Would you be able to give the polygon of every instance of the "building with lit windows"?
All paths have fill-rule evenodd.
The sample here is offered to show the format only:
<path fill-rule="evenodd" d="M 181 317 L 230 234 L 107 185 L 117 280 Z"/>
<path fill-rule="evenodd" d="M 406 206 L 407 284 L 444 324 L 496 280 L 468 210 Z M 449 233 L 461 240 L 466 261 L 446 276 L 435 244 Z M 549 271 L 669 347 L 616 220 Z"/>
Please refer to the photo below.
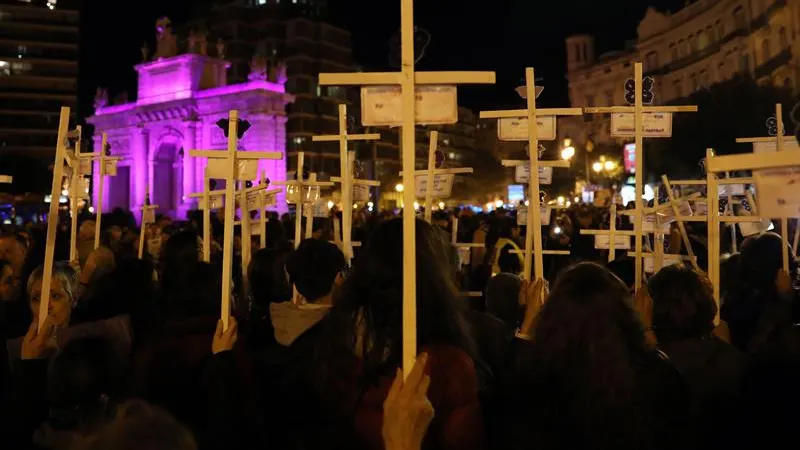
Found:
<path fill-rule="evenodd" d="M 567 37 L 568 79 L 570 100 L 573 107 L 607 106 L 624 104 L 624 82 L 633 76 L 633 63 L 642 61 L 645 74 L 655 79 L 655 104 L 662 104 L 690 95 L 696 91 L 731 78 L 736 74 L 747 74 L 758 82 L 798 88 L 798 60 L 793 51 L 800 19 L 800 0 L 697 0 L 675 13 L 660 12 L 650 8 L 638 26 L 638 38 L 627 45 L 625 49 L 595 56 L 594 38 L 585 34 Z M 583 126 L 595 142 L 611 141 L 607 116 L 594 115 Z"/>
<path fill-rule="evenodd" d="M 79 39 L 79 15 L 77 2 L 68 0 L 0 0 L 0 165 L 16 166 L 11 169 L 16 172 L 31 170 L 20 160 L 36 161 L 38 167 L 47 161 L 52 162 L 61 106 L 69 106 L 75 111 L 77 104 L 77 86 Z M 18 178 L 15 183 L 24 181 Z"/>

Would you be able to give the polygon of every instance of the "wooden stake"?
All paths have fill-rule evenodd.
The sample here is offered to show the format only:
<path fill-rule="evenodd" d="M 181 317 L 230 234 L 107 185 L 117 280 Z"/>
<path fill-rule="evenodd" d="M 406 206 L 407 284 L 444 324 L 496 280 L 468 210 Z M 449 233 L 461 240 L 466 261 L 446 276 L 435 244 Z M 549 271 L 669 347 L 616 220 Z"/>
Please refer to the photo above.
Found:
<path fill-rule="evenodd" d="M 49 208 L 43 274 L 38 319 L 38 329 L 41 330 L 48 315 L 49 303 L 55 252 L 56 234 L 59 223 L 59 203 L 61 192 L 63 169 L 65 158 L 65 140 L 68 131 L 70 112 L 70 107 L 61 107 L 57 138 L 56 151 L 53 169 L 53 176 L 51 188 L 51 200 Z"/>
<path fill-rule="evenodd" d="M 105 172 L 106 150 L 107 144 L 107 134 L 102 132 L 102 138 L 99 159 L 99 175 L 98 179 L 99 181 L 96 210 L 95 232 L 94 241 L 94 249 L 98 248 L 100 244 L 101 230 L 101 223 L 103 211 L 104 189 L 105 180 L 104 176 Z"/>
<path fill-rule="evenodd" d="M 438 143 L 438 131 L 432 130 L 434 131 L 430 131 L 430 137 L 427 167 L 427 180 L 425 198 L 425 210 L 424 217 L 426 222 L 432 223 L 432 217 L 433 195 L 435 179 L 436 162 L 435 160 Z"/>
<path fill-rule="evenodd" d="M 158 205 L 150 205 L 150 196 L 149 187 L 148 183 L 145 183 L 145 204 L 141 207 L 142 215 L 140 233 L 139 241 L 138 254 L 138 259 L 143 259 L 144 251 L 144 247 L 146 231 L 146 227 L 150 222 L 148 219 L 149 213 L 158 209 Z"/>
<path fill-rule="evenodd" d="M 319 85 L 400 85 L 402 102 L 402 152 L 403 184 L 408 187 L 403 192 L 403 236 L 404 242 L 403 263 L 403 369 L 406 376 L 410 373 L 417 356 L 416 321 L 416 295 L 415 226 L 416 214 L 412 207 L 415 193 L 411 187 L 414 180 L 415 149 L 416 99 L 415 85 L 422 84 L 452 85 L 460 83 L 491 84 L 495 82 L 494 72 L 415 72 L 413 0 L 401 0 L 401 59 L 402 73 L 361 73 L 339 74 L 320 74 Z"/>
<path fill-rule="evenodd" d="M 69 258 L 70 262 L 76 261 L 78 258 L 77 248 L 78 216 L 79 209 L 78 204 L 80 198 L 85 197 L 85 193 L 79 192 L 83 188 L 82 184 L 83 176 L 80 163 L 81 153 L 82 129 L 79 124 L 76 128 L 78 139 L 75 146 L 75 160 L 78 162 L 72 168 L 72 174 L 70 178 L 70 206 L 71 216 L 70 239 L 70 254 Z"/>
<path fill-rule="evenodd" d="M 569 161 L 555 161 L 547 163 L 540 162 L 538 158 L 539 138 L 538 122 L 537 117 L 567 115 L 580 115 L 584 112 L 579 108 L 547 109 L 537 109 L 536 100 L 536 92 L 534 68 L 526 68 L 526 92 L 527 108 L 518 110 L 494 111 L 480 111 L 480 118 L 527 118 L 527 130 L 529 153 L 528 163 L 530 168 L 528 187 L 529 204 L 526 231 L 526 241 L 524 253 L 524 259 L 523 278 L 530 279 L 532 265 L 535 279 L 543 279 L 543 249 L 541 231 L 541 205 L 539 197 L 540 188 L 539 177 L 539 167 L 569 167 Z M 504 161 L 504 165 L 515 165 L 519 162 L 511 161 Z"/>

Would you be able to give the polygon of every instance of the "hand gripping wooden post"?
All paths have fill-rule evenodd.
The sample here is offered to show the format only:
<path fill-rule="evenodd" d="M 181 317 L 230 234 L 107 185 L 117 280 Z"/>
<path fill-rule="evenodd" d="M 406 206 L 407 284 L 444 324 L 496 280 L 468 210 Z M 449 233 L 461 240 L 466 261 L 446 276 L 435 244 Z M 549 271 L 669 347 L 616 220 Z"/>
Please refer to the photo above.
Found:
<path fill-rule="evenodd" d="M 543 279 L 543 248 L 541 232 L 541 216 L 539 196 L 540 189 L 538 176 L 540 167 L 569 167 L 569 161 L 560 161 L 540 162 L 538 158 L 539 139 L 539 117 L 552 122 L 553 135 L 554 133 L 556 116 L 565 115 L 580 115 L 584 112 L 579 108 L 537 109 L 536 104 L 536 93 L 534 68 L 526 68 L 526 91 L 527 109 L 496 111 L 480 111 L 480 118 L 513 119 L 525 118 L 528 122 L 518 121 L 520 127 L 527 127 L 527 133 L 530 173 L 528 185 L 529 204 L 526 231 L 526 243 L 524 253 L 524 278 L 529 279 L 532 265 L 535 279 Z M 526 162 L 520 161 L 504 161 L 502 165 L 519 165 Z"/>
<path fill-rule="evenodd" d="M 669 114 L 677 112 L 697 112 L 697 106 L 644 106 L 643 99 L 643 81 L 642 64 L 638 61 L 634 66 L 633 89 L 634 93 L 633 106 L 617 106 L 594 108 L 584 108 L 584 113 L 612 113 L 612 135 L 614 135 L 614 114 L 620 121 L 632 114 L 632 133 L 635 144 L 635 195 L 634 200 L 636 205 L 634 217 L 635 245 L 635 289 L 638 291 L 642 284 L 642 244 L 643 234 L 642 225 L 644 209 L 642 205 L 644 166 L 643 137 L 658 137 L 656 136 L 668 137 L 658 133 L 646 132 L 645 113 L 656 113 Z M 670 123 L 669 134 L 671 134 L 671 116 L 669 116 Z"/>
<path fill-rule="evenodd" d="M 345 104 L 340 104 L 338 109 L 339 115 L 339 135 L 320 135 L 311 137 L 313 142 L 329 142 L 334 141 L 339 142 L 340 177 L 332 177 L 331 180 L 341 184 L 342 224 L 342 250 L 349 265 L 353 257 L 352 242 L 352 217 L 353 185 L 380 186 L 380 182 L 369 180 L 354 180 L 353 173 L 353 161 L 354 153 L 348 151 L 348 141 L 367 141 L 380 139 L 380 134 L 376 133 L 364 134 L 347 134 L 347 108 Z"/>
<path fill-rule="evenodd" d="M 416 85 L 452 85 L 464 83 L 481 84 L 493 84 L 496 80 L 493 72 L 415 72 L 413 0 L 400 0 L 401 8 L 401 58 L 402 72 L 378 73 L 320 74 L 319 85 L 351 85 L 400 86 L 402 153 L 402 168 L 405 174 L 403 184 L 410 187 L 414 179 L 415 151 L 415 128 L 417 116 L 427 108 L 423 105 L 419 113 L 417 109 Z M 417 356 L 416 325 L 416 294 L 415 225 L 416 215 L 414 209 L 410 207 L 414 201 L 414 190 L 406 188 L 403 193 L 403 235 L 404 239 L 403 276 L 403 369 L 406 376 L 410 373 Z M 364 107 L 362 90 L 362 112 Z M 421 103 L 425 104 L 424 95 Z"/>
<path fill-rule="evenodd" d="M 230 110 L 227 124 L 228 140 L 227 151 L 203 150 L 192 150 L 188 153 L 193 157 L 209 158 L 209 166 L 214 159 L 224 161 L 225 194 L 223 248 L 222 298 L 221 305 L 223 328 L 227 330 L 230 314 L 230 303 L 232 272 L 232 265 L 235 198 L 235 183 L 243 177 L 241 173 L 240 162 L 255 161 L 262 159 L 281 159 L 282 154 L 278 152 L 248 151 L 237 151 L 239 136 L 238 128 L 239 124 L 238 111 Z M 207 175 L 214 176 L 214 172 Z"/>
<path fill-rule="evenodd" d="M 143 260 L 145 239 L 146 235 L 147 225 L 154 222 L 155 218 L 155 211 L 160 207 L 157 205 L 151 205 L 149 187 L 148 183 L 145 183 L 145 202 L 141 209 L 142 214 L 138 250 L 138 258 Z"/>
<path fill-rule="evenodd" d="M 51 200 L 47 220 L 46 242 L 41 293 L 38 316 L 38 330 L 42 329 L 48 314 L 50 291 L 54 262 L 56 234 L 59 223 L 59 201 L 62 189 L 62 180 L 66 151 L 65 147 L 69 124 L 70 108 L 62 107 L 60 113 L 59 125 L 57 137 L 55 158 L 53 168 L 53 176 L 51 188 Z"/>

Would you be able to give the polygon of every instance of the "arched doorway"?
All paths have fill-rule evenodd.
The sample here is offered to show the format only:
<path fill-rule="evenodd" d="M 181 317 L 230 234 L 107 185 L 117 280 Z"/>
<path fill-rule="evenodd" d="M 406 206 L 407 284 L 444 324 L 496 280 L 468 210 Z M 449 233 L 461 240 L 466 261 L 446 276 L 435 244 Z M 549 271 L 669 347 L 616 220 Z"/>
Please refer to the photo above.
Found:
<path fill-rule="evenodd" d="M 181 150 L 176 142 L 172 141 L 163 141 L 156 150 L 155 155 L 152 161 L 153 169 L 153 179 L 151 197 L 152 203 L 159 206 L 159 212 L 165 214 L 173 214 L 179 204 L 179 200 L 177 197 L 181 191 L 180 187 L 182 182 L 181 177 L 182 172 L 180 165 L 182 162 L 180 156 Z"/>

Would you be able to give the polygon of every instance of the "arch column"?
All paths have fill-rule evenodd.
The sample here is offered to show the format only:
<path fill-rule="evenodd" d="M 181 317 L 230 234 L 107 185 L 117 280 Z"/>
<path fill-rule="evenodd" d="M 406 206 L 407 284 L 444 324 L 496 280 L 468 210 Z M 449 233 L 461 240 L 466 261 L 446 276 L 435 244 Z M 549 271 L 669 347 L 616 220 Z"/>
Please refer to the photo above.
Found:
<path fill-rule="evenodd" d="M 145 188 L 152 178 L 152 168 L 149 167 L 149 132 L 142 124 L 134 130 L 134 135 L 133 144 L 131 150 L 132 159 L 131 170 L 132 197 L 133 201 L 130 207 L 139 208 L 145 204 Z"/>
<path fill-rule="evenodd" d="M 183 175 L 180 203 L 184 212 L 191 210 L 195 203 L 188 195 L 202 190 L 198 186 L 196 172 L 196 159 L 189 156 L 190 151 L 198 148 L 197 143 L 197 121 L 191 117 L 184 122 L 183 157 L 182 165 Z"/>

